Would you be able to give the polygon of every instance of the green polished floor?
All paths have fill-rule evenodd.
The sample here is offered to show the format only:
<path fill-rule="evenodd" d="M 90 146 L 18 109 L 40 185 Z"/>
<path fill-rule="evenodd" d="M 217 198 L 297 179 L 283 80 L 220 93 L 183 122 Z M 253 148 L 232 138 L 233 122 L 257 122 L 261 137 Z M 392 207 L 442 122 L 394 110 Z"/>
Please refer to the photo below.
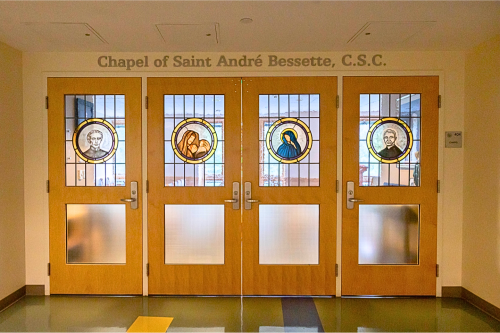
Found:
<path fill-rule="evenodd" d="M 500 331 L 500 322 L 487 315 L 461 299 L 443 298 L 312 298 L 224 297 L 97 297 L 27 296 L 0 313 L 0 331 L 104 331 L 125 332 L 139 316 L 166 317 L 174 318 L 167 332 L 205 331 L 214 332 L 293 332 L 350 331 L 364 332 L 379 331 Z"/>

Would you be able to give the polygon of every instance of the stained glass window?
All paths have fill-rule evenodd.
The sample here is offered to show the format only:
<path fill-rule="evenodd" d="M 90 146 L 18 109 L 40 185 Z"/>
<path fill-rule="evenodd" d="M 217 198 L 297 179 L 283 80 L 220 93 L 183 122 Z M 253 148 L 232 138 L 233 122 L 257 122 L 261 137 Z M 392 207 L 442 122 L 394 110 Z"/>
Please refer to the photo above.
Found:
<path fill-rule="evenodd" d="M 164 118 L 165 186 L 224 186 L 224 95 L 164 95 Z"/>
<path fill-rule="evenodd" d="M 359 186 L 420 186 L 420 165 L 421 117 L 420 94 L 360 94 L 360 122 L 359 153 Z"/>
<path fill-rule="evenodd" d="M 125 186 L 125 95 L 65 95 L 65 125 L 66 165 L 66 186 Z"/>
<path fill-rule="evenodd" d="M 284 95 L 259 95 L 259 135 L 260 145 L 259 186 L 319 186 L 319 119 L 320 115 L 319 104 L 319 94 L 294 94 Z"/>

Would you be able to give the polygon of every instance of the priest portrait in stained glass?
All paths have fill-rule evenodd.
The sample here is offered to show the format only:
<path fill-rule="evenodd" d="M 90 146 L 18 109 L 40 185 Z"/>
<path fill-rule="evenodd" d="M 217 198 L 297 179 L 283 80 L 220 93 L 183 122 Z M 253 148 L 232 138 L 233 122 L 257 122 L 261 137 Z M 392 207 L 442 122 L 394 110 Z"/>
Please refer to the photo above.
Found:
<path fill-rule="evenodd" d="M 100 148 L 103 138 L 103 134 L 101 131 L 97 130 L 91 130 L 87 135 L 87 141 L 90 145 L 89 149 L 82 153 L 87 157 L 92 159 L 96 159 L 104 157 L 107 153 L 108 152 Z"/>
<path fill-rule="evenodd" d="M 112 124 L 100 118 L 92 118 L 82 122 L 76 129 L 73 136 L 73 147 L 76 153 L 84 162 L 97 164 L 105 162 L 113 157 L 118 147 L 118 136 L 116 131 Z"/>
<path fill-rule="evenodd" d="M 381 157 L 388 158 L 394 158 L 398 157 L 403 154 L 403 151 L 398 147 L 396 143 L 397 141 L 397 134 L 395 130 L 389 128 L 389 129 L 384 130 L 382 138 L 385 145 L 385 148 L 378 152 L 378 153 Z"/>
<path fill-rule="evenodd" d="M 396 163 L 402 161 L 410 152 L 413 145 L 413 135 L 408 125 L 403 120 L 396 118 L 382 118 L 374 123 L 370 128 L 367 135 L 366 145 L 367 145 L 371 155 L 377 160 L 383 163 Z"/>

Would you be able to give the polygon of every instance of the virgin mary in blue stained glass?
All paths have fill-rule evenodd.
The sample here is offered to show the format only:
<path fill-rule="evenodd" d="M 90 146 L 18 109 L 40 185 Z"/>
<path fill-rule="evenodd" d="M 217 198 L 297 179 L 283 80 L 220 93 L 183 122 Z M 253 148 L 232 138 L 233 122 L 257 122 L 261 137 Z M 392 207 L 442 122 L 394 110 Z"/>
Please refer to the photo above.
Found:
<path fill-rule="evenodd" d="M 282 139 L 283 143 L 278 147 L 277 153 L 280 157 L 285 158 L 293 158 L 299 156 L 301 152 L 301 148 L 298 142 L 294 132 L 290 130 L 287 130 L 282 133 Z"/>

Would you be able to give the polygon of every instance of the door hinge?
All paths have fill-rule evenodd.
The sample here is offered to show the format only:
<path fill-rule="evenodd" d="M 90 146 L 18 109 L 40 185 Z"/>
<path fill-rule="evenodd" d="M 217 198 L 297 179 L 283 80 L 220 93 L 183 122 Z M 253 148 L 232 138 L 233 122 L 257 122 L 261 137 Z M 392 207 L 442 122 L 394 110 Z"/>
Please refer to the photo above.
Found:
<path fill-rule="evenodd" d="M 149 180 L 146 180 L 146 193 L 149 193 Z"/>
<path fill-rule="evenodd" d="M 442 100 L 441 95 L 438 95 L 438 108 L 441 108 Z"/>
<path fill-rule="evenodd" d="M 146 266 L 146 273 L 148 277 L 149 275 L 149 263 L 147 263 Z"/>
<path fill-rule="evenodd" d="M 440 180 L 437 180 L 437 193 L 440 193 L 440 189 L 441 191 L 440 186 L 441 188 L 440 184 Z"/>
<path fill-rule="evenodd" d="M 51 266 L 49 262 L 47 265 L 47 272 L 48 276 L 50 276 L 51 270 Z"/>
<path fill-rule="evenodd" d="M 335 264 L 335 276 L 338 277 L 339 269 L 338 268 L 338 264 Z"/>
<path fill-rule="evenodd" d="M 340 188 L 339 184 L 339 180 L 336 180 L 336 193 L 339 193 Z"/>
<path fill-rule="evenodd" d="M 336 97 L 336 108 L 338 109 L 340 106 L 340 98 L 338 94 Z"/>
<path fill-rule="evenodd" d="M 439 272 L 440 274 L 439 269 L 439 264 L 436 264 L 436 277 L 439 277 Z"/>
<path fill-rule="evenodd" d="M 49 193 L 50 191 L 50 182 L 48 179 L 46 182 L 46 192 Z"/>
<path fill-rule="evenodd" d="M 45 98 L 45 109 L 48 109 L 49 105 L 49 99 L 47 95 Z"/>
<path fill-rule="evenodd" d="M 148 96 L 145 96 L 145 109 L 148 109 L 149 104 L 148 106 L 149 103 L 148 102 Z"/>

